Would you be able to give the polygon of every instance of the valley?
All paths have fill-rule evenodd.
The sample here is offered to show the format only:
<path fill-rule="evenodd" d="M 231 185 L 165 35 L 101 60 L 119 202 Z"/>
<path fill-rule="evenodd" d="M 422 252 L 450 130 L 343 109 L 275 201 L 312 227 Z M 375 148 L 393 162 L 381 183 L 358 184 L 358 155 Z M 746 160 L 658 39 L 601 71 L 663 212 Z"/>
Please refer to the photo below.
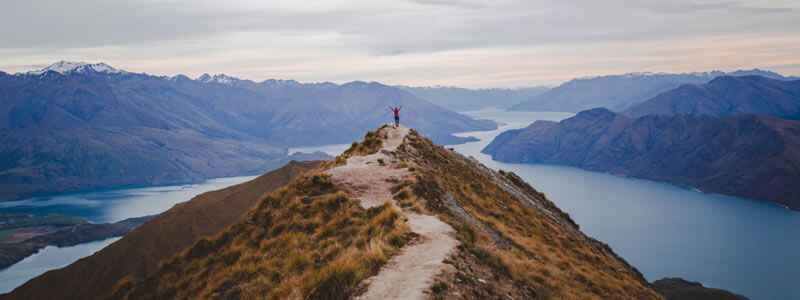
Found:
<path fill-rule="evenodd" d="M 783 299 L 792 296 L 790 274 L 797 270 L 782 262 L 799 260 L 800 245 L 792 236 L 791 229 L 800 226 L 800 215 L 777 206 L 750 200 L 698 192 L 665 184 L 586 171 L 568 167 L 504 163 L 491 160 L 489 156 L 480 152 L 496 135 L 505 130 L 523 127 L 535 120 L 558 121 L 574 115 L 569 113 L 512 112 L 491 109 L 466 113 L 476 118 L 490 119 L 505 124 L 499 130 L 460 133 L 459 135 L 475 137 L 478 141 L 450 147 L 461 153 L 475 157 L 484 164 L 493 168 L 513 171 L 545 193 L 574 218 L 588 234 L 604 241 L 639 269 L 651 281 L 666 277 L 680 277 L 702 282 L 705 286 L 722 288 L 758 299 Z M 295 149 L 304 152 L 322 151 L 329 155 L 339 155 L 346 146 L 331 145 Z M 113 217 L 94 217 L 98 220 L 111 220 L 126 217 L 112 212 L 126 210 L 109 209 Z M 206 190 L 219 188 L 234 183 L 228 180 Z M 147 201 L 124 207 L 148 207 Z M 730 275 L 721 269 L 724 264 L 726 270 L 740 270 Z M 761 245 L 765 247 L 740 247 L 743 242 L 750 245 Z M 154 188 L 180 192 L 179 188 Z M 708 261 L 718 262 L 717 267 L 708 265 Z M 86 251 L 84 257 L 97 249 Z M 749 222 L 758 218 L 761 222 Z M 150 199 L 159 199 L 153 194 Z"/>
<path fill-rule="evenodd" d="M 187 184 L 213 178 L 260 174 L 283 165 L 291 160 L 310 160 L 327 158 L 310 154 L 299 156 L 287 153 L 287 148 L 337 143 L 352 143 L 364 131 L 390 120 L 388 106 L 405 106 L 403 122 L 417 128 L 438 142 L 448 144 L 462 143 L 470 139 L 455 137 L 452 133 L 467 130 L 491 130 L 498 126 L 488 121 L 475 120 L 429 102 L 403 90 L 375 82 L 354 81 L 341 84 L 325 83 L 302 83 L 292 80 L 267 80 L 256 82 L 223 75 L 206 75 L 193 79 L 180 75 L 170 77 L 128 72 L 103 64 L 70 63 L 61 61 L 40 70 L 14 74 L 0 73 L 0 190 L 0 202 L 32 197 L 118 187 Z"/>

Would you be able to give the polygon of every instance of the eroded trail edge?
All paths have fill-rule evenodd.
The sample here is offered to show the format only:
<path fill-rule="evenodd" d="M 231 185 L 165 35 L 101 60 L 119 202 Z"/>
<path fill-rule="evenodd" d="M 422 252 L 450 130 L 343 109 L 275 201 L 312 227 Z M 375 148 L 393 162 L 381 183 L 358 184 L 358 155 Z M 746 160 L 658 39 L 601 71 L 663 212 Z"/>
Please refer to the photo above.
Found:
<path fill-rule="evenodd" d="M 455 249 L 459 243 L 454 237 L 454 229 L 434 216 L 407 212 L 402 212 L 408 221 L 409 229 L 420 236 L 418 241 L 404 248 L 401 253 L 393 257 L 381 270 L 377 275 L 366 280 L 367 290 L 357 299 L 427 299 L 425 292 L 434 282 L 434 277 L 446 268 L 444 261 Z M 345 164 L 329 170 L 333 182 L 347 191 L 360 201 L 361 207 L 368 208 L 394 202 L 391 189 L 393 184 L 412 174 L 396 160 L 392 154 L 403 141 L 409 132 L 408 128 L 383 127 L 378 133 L 383 142 L 382 148 L 376 153 L 364 156 L 355 156 L 348 158 Z"/>

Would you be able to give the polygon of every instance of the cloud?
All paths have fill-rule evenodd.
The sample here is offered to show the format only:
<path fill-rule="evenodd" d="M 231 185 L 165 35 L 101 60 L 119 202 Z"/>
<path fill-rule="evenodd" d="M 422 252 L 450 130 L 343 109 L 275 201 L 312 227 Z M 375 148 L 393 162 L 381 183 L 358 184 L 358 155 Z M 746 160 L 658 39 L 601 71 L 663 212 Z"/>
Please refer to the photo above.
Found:
<path fill-rule="evenodd" d="M 715 11 L 728 13 L 749 14 L 760 14 L 787 13 L 794 11 L 793 7 L 783 6 L 760 6 L 755 3 L 751 4 L 746 1 L 722 1 L 700 2 L 673 2 L 667 1 L 649 2 L 645 1 L 637 4 L 647 6 L 655 11 L 664 13 L 681 14 L 694 13 L 704 11 Z"/>
<path fill-rule="evenodd" d="M 424 5 L 442 6 L 449 7 L 467 9 L 474 9 L 483 8 L 487 7 L 486 3 L 481 1 L 475 1 L 453 0 L 410 0 L 410 2 L 416 3 Z"/>
<path fill-rule="evenodd" d="M 546 67 L 562 75 L 559 63 L 572 69 L 569 74 L 594 73 L 605 70 L 639 71 L 646 66 L 628 63 L 637 60 L 658 60 L 649 53 L 681 53 L 684 62 L 693 62 L 692 54 L 679 51 L 676 45 L 691 41 L 711 41 L 719 38 L 742 39 L 762 36 L 781 38 L 800 37 L 800 3 L 791 0 L 755 1 L 715 1 L 681 0 L 676 1 L 576 0 L 559 1 L 533 0 L 464 1 L 450 0 L 310 0 L 301 2 L 285 0 L 262 1 L 254 0 L 114 0 L 7 0 L 0 15 L 0 69 L 19 69 L 26 65 L 40 65 L 54 60 L 69 59 L 112 62 L 130 69 L 170 73 L 193 73 L 204 67 L 206 72 L 222 71 L 253 76 L 258 79 L 268 76 L 339 81 L 350 78 L 404 81 L 433 74 L 453 78 L 451 84 L 466 82 L 475 85 L 478 79 L 449 70 L 468 71 L 486 75 L 491 84 L 514 85 L 523 82 L 551 82 L 566 75 L 545 76 L 548 70 L 525 71 L 507 72 L 491 64 L 529 65 L 523 60 L 554 61 Z M 739 62 L 749 62 L 769 54 L 769 59 L 793 63 L 800 46 L 780 45 L 783 52 L 775 54 L 774 45 L 764 42 L 749 51 L 737 53 Z M 627 55 L 626 65 L 611 68 L 594 64 L 574 65 L 569 62 L 582 59 L 561 54 L 616 57 Z M 595 53 L 594 49 L 605 49 L 612 45 L 628 45 L 617 49 L 617 53 Z M 734 59 L 720 62 L 717 68 L 731 67 Z M 656 43 L 665 49 L 647 49 Z M 517 54 L 499 59 L 499 53 Z M 430 83 L 448 80 L 429 78 Z M 398 67 L 385 62 L 405 64 Z M 721 46 L 713 51 L 725 51 Z"/>

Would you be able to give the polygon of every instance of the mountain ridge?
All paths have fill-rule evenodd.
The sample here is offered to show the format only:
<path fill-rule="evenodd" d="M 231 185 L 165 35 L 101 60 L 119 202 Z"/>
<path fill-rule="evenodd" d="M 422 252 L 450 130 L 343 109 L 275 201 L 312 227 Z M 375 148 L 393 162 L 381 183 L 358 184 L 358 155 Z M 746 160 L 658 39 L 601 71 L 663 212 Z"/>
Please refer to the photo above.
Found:
<path fill-rule="evenodd" d="M 119 70 L 107 64 L 101 62 L 99 63 L 71 62 L 62 60 L 39 70 L 34 70 L 22 73 L 16 73 L 19 75 L 42 75 L 48 72 L 55 72 L 64 75 L 75 73 L 84 73 L 93 72 L 111 74 L 123 74 L 128 72 L 123 70 Z"/>
<path fill-rule="evenodd" d="M 574 117 L 558 122 L 535 122 L 526 128 L 503 132 L 482 151 L 496 160 L 519 163 L 549 163 L 573 166 L 589 170 L 667 182 L 689 187 L 695 187 L 703 191 L 771 201 L 793 209 L 800 209 L 800 202 L 796 201 L 800 192 L 790 183 L 800 180 L 800 171 L 796 167 L 800 154 L 796 149 L 800 146 L 800 122 L 772 117 L 745 114 L 718 118 L 707 116 L 677 115 L 670 116 L 654 115 L 632 118 L 601 108 L 581 112 Z"/>
<path fill-rule="evenodd" d="M 568 81 L 544 93 L 512 107 L 511 110 L 528 111 L 560 111 L 577 112 L 598 107 L 605 107 L 614 111 L 622 111 L 656 96 L 685 84 L 703 84 L 721 76 L 749 76 L 756 75 L 781 80 L 791 80 L 796 78 L 784 76 L 774 72 L 757 69 L 728 72 L 719 71 L 688 73 L 631 73 L 619 75 L 608 75 L 593 77 L 579 78 Z"/>
<path fill-rule="evenodd" d="M 362 142 L 354 145 L 338 158 L 277 191 L 265 196 L 256 208 L 236 224 L 214 237 L 200 242 L 164 263 L 158 272 L 144 280 L 128 280 L 117 285 L 113 298 L 127 299 L 176 298 L 247 298 L 256 296 L 297 299 L 342 299 L 370 295 L 380 284 L 382 275 L 402 265 L 405 252 L 429 239 L 440 239 L 414 229 L 414 214 L 436 218 L 454 228 L 453 236 L 460 244 L 442 262 L 444 272 L 427 281 L 425 290 L 386 290 L 389 299 L 397 292 L 441 298 L 539 298 L 584 299 L 588 297 L 627 299 L 661 299 L 640 274 L 603 244 L 584 235 L 570 218 L 547 199 L 512 173 L 493 171 L 468 158 L 432 143 L 412 129 L 394 149 L 391 142 L 395 129 L 384 127 L 368 134 Z M 338 177 L 336 168 L 345 168 L 341 174 L 397 174 L 386 187 L 361 186 Z M 358 176 L 352 179 L 368 180 L 370 176 Z M 377 200 L 365 208 L 362 203 Z M 387 264 L 397 258 L 401 262 Z"/>
<path fill-rule="evenodd" d="M 720 76 L 705 84 L 699 85 L 683 85 L 675 89 L 660 94 L 653 98 L 632 107 L 624 112 L 628 116 L 639 117 L 650 114 L 672 115 L 679 114 L 708 115 L 718 117 L 744 113 L 748 113 L 795 119 L 800 118 L 800 80 L 778 80 L 760 76 Z"/>
<path fill-rule="evenodd" d="M 301 84 L 289 81 L 207 83 L 183 77 L 168 78 L 128 72 L 107 73 L 91 71 L 59 73 L 51 70 L 39 75 L 30 74 L 0 75 L 0 163 L 0 199 L 8 200 L 40 195 L 125 185 L 155 185 L 194 182 L 209 178 L 256 174 L 302 157 L 288 157 L 288 147 L 351 143 L 364 130 L 390 121 L 388 106 L 405 105 L 402 122 L 416 126 L 441 142 L 458 143 L 469 139 L 452 136 L 456 132 L 497 128 L 493 122 L 475 120 L 429 103 L 406 92 L 377 83 L 321 84 Z M 63 63 L 76 71 L 91 65 Z"/>
<path fill-rule="evenodd" d="M 455 111 L 469 111 L 495 107 L 505 109 L 524 101 L 532 97 L 545 92 L 550 88 L 542 87 L 508 88 L 493 88 L 475 89 L 447 86 L 432 86 L 428 87 L 410 86 L 395 86 L 410 92 L 417 96 L 437 104 Z"/>

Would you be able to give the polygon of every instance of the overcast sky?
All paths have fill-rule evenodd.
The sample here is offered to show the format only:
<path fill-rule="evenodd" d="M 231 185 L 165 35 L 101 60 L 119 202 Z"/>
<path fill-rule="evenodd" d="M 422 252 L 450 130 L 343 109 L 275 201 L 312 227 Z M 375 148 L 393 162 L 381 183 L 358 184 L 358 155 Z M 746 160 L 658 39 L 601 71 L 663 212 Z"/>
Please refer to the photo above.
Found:
<path fill-rule="evenodd" d="M 272 78 L 340 82 L 355 80 L 371 80 L 394 84 L 423 85 L 451 85 L 471 87 L 509 87 L 556 84 L 574 77 L 633 72 L 681 72 L 764 68 L 791 75 L 800 75 L 800 0 L 732 0 L 728 1 L 682 0 L 518 0 L 359 0 L 343 1 L 285 0 L 2 0 L 0 15 L 0 71 L 13 72 L 39 68 L 58 60 L 101 61 L 126 70 L 162 75 L 220 73 L 256 80 Z"/>

